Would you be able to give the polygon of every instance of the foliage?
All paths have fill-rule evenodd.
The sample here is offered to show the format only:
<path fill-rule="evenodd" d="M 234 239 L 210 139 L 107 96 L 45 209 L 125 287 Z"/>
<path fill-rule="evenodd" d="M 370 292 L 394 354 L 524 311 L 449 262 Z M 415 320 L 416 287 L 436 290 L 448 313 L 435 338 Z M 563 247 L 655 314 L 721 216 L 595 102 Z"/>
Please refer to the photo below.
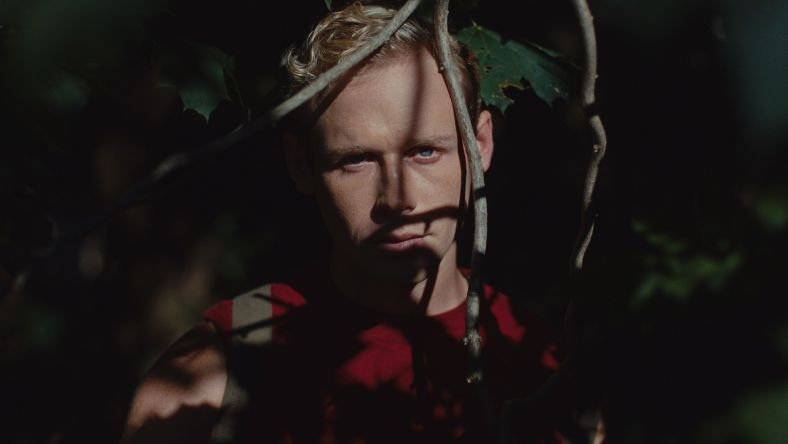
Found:
<path fill-rule="evenodd" d="M 161 80 L 159 86 L 175 88 L 180 96 L 186 110 L 193 109 L 207 121 L 222 100 L 230 100 L 228 89 L 235 92 L 236 100 L 240 100 L 238 93 L 238 86 L 233 76 L 234 67 L 232 58 L 217 48 L 185 44 L 178 47 L 168 47 L 162 57 L 162 65 Z"/>
<path fill-rule="evenodd" d="M 788 191 L 784 171 L 788 137 L 785 76 L 786 6 L 777 2 L 652 2 L 600 0 L 594 3 L 600 46 L 599 111 L 611 135 L 610 153 L 603 166 L 597 203 L 597 233 L 589 254 L 589 269 L 575 281 L 565 272 L 577 223 L 579 181 L 589 148 L 584 122 L 571 98 L 578 69 L 534 40 L 577 59 L 574 16 L 560 2 L 529 4 L 529 15 L 501 14 L 506 2 L 480 2 L 471 13 L 481 23 L 460 27 L 459 38 L 477 52 L 482 65 L 484 102 L 506 112 L 496 123 L 496 158 L 489 176 L 491 228 L 488 279 L 552 319 L 559 330 L 567 300 L 574 299 L 592 321 L 580 335 L 592 356 L 585 369 L 591 383 L 606 390 L 611 430 L 618 442 L 772 443 L 785 441 L 786 370 L 788 363 L 785 271 L 788 267 Z M 0 129 L 3 136 L 0 169 L 0 307 L 5 431 L 10 442 L 115 440 L 132 385 L 156 353 L 199 317 L 199 310 L 220 297 L 237 293 L 296 263 L 322 239 L 316 210 L 289 188 L 276 140 L 267 132 L 241 144 L 237 150 L 190 168 L 144 197 L 139 205 L 110 218 L 85 237 L 60 238 L 93 217 L 170 154 L 187 151 L 219 136 L 272 106 L 279 56 L 292 39 L 336 2 L 285 3 L 288 27 L 276 26 L 280 17 L 254 2 L 36 0 L 0 2 Z"/>
<path fill-rule="evenodd" d="M 483 101 L 503 111 L 514 101 L 504 93 L 507 87 L 522 89 L 529 85 L 538 97 L 549 104 L 560 98 L 566 100 L 569 96 L 572 75 L 576 72 L 575 68 L 557 53 L 530 42 L 520 43 L 510 40 L 504 42 L 500 34 L 476 24 L 460 30 L 456 38 L 467 46 L 478 56 L 482 80 L 481 90 Z"/>
<path fill-rule="evenodd" d="M 640 308 L 643 303 L 658 295 L 683 301 L 702 290 L 717 292 L 724 290 L 727 278 L 738 269 L 743 260 L 740 252 L 706 252 L 701 248 L 691 248 L 688 242 L 669 234 L 654 232 L 644 222 L 636 221 L 632 223 L 634 232 L 642 236 L 654 251 L 643 255 L 644 268 L 649 271 L 645 273 L 631 300 L 632 308 Z"/>

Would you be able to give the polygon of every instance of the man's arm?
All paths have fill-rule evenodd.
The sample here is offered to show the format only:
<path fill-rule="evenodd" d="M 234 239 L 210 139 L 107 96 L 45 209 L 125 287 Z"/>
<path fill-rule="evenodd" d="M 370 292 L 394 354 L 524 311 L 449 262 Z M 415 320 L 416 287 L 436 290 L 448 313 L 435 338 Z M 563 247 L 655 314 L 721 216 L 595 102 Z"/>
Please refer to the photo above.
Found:
<path fill-rule="evenodd" d="M 124 444 L 140 443 L 209 442 L 213 426 L 218 417 L 227 380 L 226 358 L 221 337 L 214 326 L 207 322 L 203 322 L 188 332 L 171 346 L 148 373 L 134 395 L 122 440 Z"/>

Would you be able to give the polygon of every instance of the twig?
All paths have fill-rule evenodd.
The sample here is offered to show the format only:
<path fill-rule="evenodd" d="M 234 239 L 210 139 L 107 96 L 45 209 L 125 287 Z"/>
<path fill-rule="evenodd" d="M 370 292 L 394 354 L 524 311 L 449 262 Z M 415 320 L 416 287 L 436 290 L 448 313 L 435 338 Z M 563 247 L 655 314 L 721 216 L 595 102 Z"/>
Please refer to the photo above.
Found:
<path fill-rule="evenodd" d="M 586 0 L 573 0 L 583 39 L 585 56 L 581 89 L 581 102 L 593 136 L 593 152 L 588 164 L 583 191 L 581 215 L 581 227 L 575 247 L 573 259 L 573 272 L 578 273 L 582 271 L 585 255 L 589 246 L 594 232 L 595 222 L 595 215 L 592 208 L 592 200 L 598 176 L 600 164 L 606 152 L 607 146 L 607 136 L 595 102 L 595 87 L 597 76 L 597 46 L 593 18 Z M 604 422 L 598 412 L 592 412 L 597 427 L 585 428 L 589 441 L 595 443 L 604 438 Z M 574 329 L 574 311 L 570 301 L 567 317 L 570 329 Z M 568 373 L 572 373 L 572 367 L 577 366 L 577 358 L 571 363 L 571 356 L 562 364 L 562 369 L 569 368 Z M 578 352 L 570 350 L 570 355 Z"/>
<path fill-rule="evenodd" d="M 587 168 L 583 191 L 581 213 L 581 226 L 573 253 L 573 271 L 578 272 L 582 270 L 585 256 L 593 235 L 595 225 L 591 207 L 600 164 L 605 154 L 607 145 L 607 138 L 601 119 L 595 109 L 595 84 L 597 76 L 597 46 L 592 16 L 586 0 L 573 0 L 578 17 L 583 39 L 585 56 L 581 89 L 581 102 L 593 134 L 593 153 Z"/>
<path fill-rule="evenodd" d="M 25 267 L 25 274 L 43 264 L 66 241 L 79 239 L 97 229 L 115 214 L 136 204 L 144 196 L 153 190 L 164 180 L 176 172 L 205 159 L 213 157 L 229 149 L 258 131 L 276 122 L 299 107 L 366 58 L 386 42 L 412 14 L 422 0 L 408 0 L 379 34 L 341 62 L 323 73 L 311 83 L 257 119 L 237 127 L 229 133 L 198 148 L 189 153 L 181 153 L 170 156 L 153 169 L 150 173 L 115 201 L 96 214 L 52 240 L 43 253 L 35 256 L 32 264 Z"/>
<path fill-rule="evenodd" d="M 441 70 L 448 86 L 456 119 L 458 120 L 463 144 L 470 166 L 472 185 L 472 200 L 474 211 L 474 226 L 473 247 L 471 255 L 471 267 L 467 300 L 466 317 L 466 329 L 464 342 L 468 349 L 468 365 L 467 382 L 475 385 L 484 420 L 493 436 L 500 440 L 499 422 L 492 398 L 483 378 L 481 337 L 479 333 L 478 324 L 482 286 L 481 276 L 483 259 L 486 252 L 487 236 L 487 206 L 482 158 L 476 140 L 474 127 L 467 109 L 458 68 L 451 54 L 448 29 L 448 12 L 449 0 L 436 0 L 434 13 L 435 31 Z"/>
<path fill-rule="evenodd" d="M 239 126 L 227 134 L 200 147 L 188 154 L 182 153 L 171 156 L 163 161 L 146 177 L 134 186 L 119 199 L 107 207 L 81 227 L 71 231 L 67 237 L 78 238 L 94 230 L 114 214 L 136 204 L 140 198 L 154 188 L 165 179 L 180 170 L 201 160 L 212 157 L 223 152 L 257 132 L 281 119 L 299 107 L 366 58 L 386 42 L 390 37 L 410 16 L 422 0 L 408 0 L 400 9 L 382 31 L 358 50 L 339 63 L 323 73 L 311 83 L 263 115 L 245 125 Z"/>
<path fill-rule="evenodd" d="M 464 339 L 469 352 L 468 382 L 481 381 L 483 376 L 481 365 L 481 340 L 478 330 L 481 286 L 481 262 L 486 251 L 487 233 L 487 204 L 484 192 L 484 175 L 481 156 L 476 141 L 474 129 L 467 109 L 463 91 L 461 87 L 459 71 L 451 55 L 447 22 L 448 16 L 448 0 L 438 0 L 435 5 L 435 23 L 439 57 L 443 75 L 448 85 L 456 118 L 459 122 L 462 140 L 470 164 L 473 192 L 473 204 L 475 221 L 469 290 L 467 300 L 466 325 L 466 334 Z"/>
<path fill-rule="evenodd" d="M 607 142 L 605 131 L 600 118 L 595 109 L 595 83 L 597 75 L 597 51 L 593 19 L 586 0 L 573 0 L 578 17 L 584 44 L 585 57 L 581 85 L 581 102 L 594 137 L 593 152 L 586 173 L 584 184 L 581 208 L 581 226 L 572 256 L 572 272 L 576 273 L 582 270 L 585 255 L 593 236 L 594 226 L 591 204 L 601 161 L 605 154 Z M 528 414 L 529 410 L 538 405 L 540 409 L 555 408 L 566 403 L 564 390 L 572 377 L 571 373 L 577 365 L 572 357 L 572 349 L 556 372 L 532 394 L 528 398 L 508 400 L 503 409 L 503 427 L 504 439 L 508 438 L 517 414 Z M 597 430 L 589 432 L 589 443 L 600 436 Z M 571 305 L 568 309 L 566 323 L 571 324 L 573 316 Z"/>
<path fill-rule="evenodd" d="M 357 51 L 353 53 L 340 63 L 330 69 L 285 102 L 271 110 L 267 115 L 272 122 L 280 119 L 300 106 L 351 68 L 366 58 L 387 41 L 410 16 L 422 0 L 408 0 L 379 34 Z"/>

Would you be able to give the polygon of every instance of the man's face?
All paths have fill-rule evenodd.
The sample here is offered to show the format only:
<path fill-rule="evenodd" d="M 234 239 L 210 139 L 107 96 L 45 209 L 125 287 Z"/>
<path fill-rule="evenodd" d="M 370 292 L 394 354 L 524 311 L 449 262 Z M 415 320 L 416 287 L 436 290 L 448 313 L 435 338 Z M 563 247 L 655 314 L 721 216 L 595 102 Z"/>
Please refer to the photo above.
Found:
<path fill-rule="evenodd" d="M 310 187 L 315 194 L 326 224 L 334 243 L 336 258 L 355 269 L 360 269 L 377 276 L 413 280 L 422 279 L 449 254 L 454 261 L 455 237 L 463 194 L 467 195 L 469 187 L 464 178 L 459 142 L 449 93 L 435 61 L 427 50 L 408 53 L 365 68 L 351 79 L 316 121 L 316 142 L 311 155 Z"/>

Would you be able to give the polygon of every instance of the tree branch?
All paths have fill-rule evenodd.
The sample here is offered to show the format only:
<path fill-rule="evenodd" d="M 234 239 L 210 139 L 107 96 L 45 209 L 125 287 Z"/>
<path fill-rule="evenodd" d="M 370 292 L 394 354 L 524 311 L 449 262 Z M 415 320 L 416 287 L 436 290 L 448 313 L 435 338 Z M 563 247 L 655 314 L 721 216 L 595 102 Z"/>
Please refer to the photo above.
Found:
<path fill-rule="evenodd" d="M 598 175 L 600 164 L 606 152 L 607 140 L 604 127 L 599 116 L 595 110 L 595 84 L 597 76 L 597 50 L 593 19 L 586 0 L 573 0 L 580 26 L 584 47 L 583 75 L 581 81 L 581 102 L 593 134 L 593 152 L 587 168 L 584 182 L 581 209 L 581 225 L 572 256 L 572 273 L 579 273 L 582 269 L 585 256 L 594 232 L 594 223 L 592 211 L 592 199 Z M 506 402 L 503 409 L 502 427 L 505 440 L 511 434 L 517 415 L 528 414 L 537 406 L 542 410 L 564 405 L 567 401 L 564 393 L 567 385 L 571 385 L 572 373 L 577 366 L 570 349 L 569 354 L 555 373 L 532 394 L 524 399 L 514 399 Z M 595 427 L 584 429 L 590 442 L 597 442 L 604 434 Z M 571 328 L 574 321 L 574 310 L 570 301 L 565 322 Z"/>
<path fill-rule="evenodd" d="M 461 83 L 459 70 L 451 54 L 448 26 L 448 10 L 449 0 L 436 0 L 434 14 L 435 30 L 440 67 L 448 87 L 456 119 L 458 123 L 465 152 L 470 165 L 472 188 L 472 203 L 474 211 L 474 226 L 473 247 L 471 255 L 471 267 L 466 307 L 466 332 L 463 340 L 468 350 L 468 361 L 467 382 L 475 385 L 484 420 L 493 436 L 500 440 L 499 422 L 491 395 L 485 383 L 483 374 L 481 338 L 478 327 L 478 323 L 482 290 L 482 262 L 486 252 L 487 236 L 487 205 L 482 160 L 475 136 L 474 125 L 469 115 Z"/>
<path fill-rule="evenodd" d="M 590 244 L 594 230 L 594 220 L 595 216 L 592 212 L 592 199 L 598 175 L 600 164 L 605 154 L 607 146 L 607 138 L 601 119 L 595 110 L 595 84 L 597 76 L 597 49 L 593 18 L 586 0 L 573 0 L 580 26 L 584 45 L 585 56 L 581 86 L 581 102 L 593 134 L 593 152 L 586 173 L 583 190 L 581 213 L 581 226 L 573 253 L 573 272 L 578 272 L 582 270 L 586 252 Z"/>
<path fill-rule="evenodd" d="M 468 112 L 461 84 L 459 71 L 451 54 L 447 21 L 448 17 L 448 0 L 437 0 L 435 6 L 435 21 L 438 52 L 442 72 L 449 88 L 455 115 L 459 124 L 462 140 L 470 166 L 473 191 L 473 203 L 475 222 L 469 291 L 467 300 L 466 329 L 465 343 L 469 351 L 468 382 L 481 381 L 483 375 L 480 361 L 481 353 L 481 340 L 478 330 L 478 323 L 481 286 L 481 262 L 486 251 L 487 233 L 487 204 L 484 192 L 484 175 L 481 156 L 476 141 L 474 127 Z"/>
<path fill-rule="evenodd" d="M 149 174 L 118 199 L 84 224 L 71 231 L 66 237 L 78 238 L 96 229 L 114 214 L 132 206 L 164 180 L 176 172 L 207 158 L 211 158 L 225 151 L 259 131 L 275 123 L 299 107 L 366 58 L 386 42 L 410 16 L 422 0 L 408 0 L 381 32 L 358 50 L 339 63 L 323 73 L 311 83 L 263 115 L 247 124 L 239 126 L 227 134 L 200 147 L 189 153 L 181 153 L 173 155 L 163 161 Z"/>

